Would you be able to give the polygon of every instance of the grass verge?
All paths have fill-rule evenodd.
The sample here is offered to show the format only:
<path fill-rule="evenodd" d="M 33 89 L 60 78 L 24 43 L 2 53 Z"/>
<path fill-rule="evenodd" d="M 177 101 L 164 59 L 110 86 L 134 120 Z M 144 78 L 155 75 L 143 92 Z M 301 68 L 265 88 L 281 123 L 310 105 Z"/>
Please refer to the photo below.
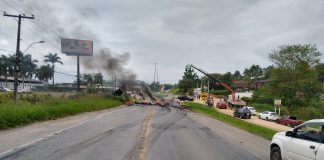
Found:
<path fill-rule="evenodd" d="M 273 135 L 277 132 L 276 131 L 260 126 L 250 123 L 246 122 L 228 115 L 221 113 L 216 110 L 205 105 L 200 104 L 192 102 L 186 102 L 183 104 L 187 107 L 190 107 L 193 112 L 198 112 L 213 118 L 224 122 L 241 129 L 251 133 L 265 138 L 266 139 L 271 140 Z"/>
<path fill-rule="evenodd" d="M 120 99 L 112 97 L 93 95 L 84 95 L 71 98 L 57 98 L 51 97 L 47 100 L 43 100 L 40 102 L 35 103 L 31 103 L 24 101 L 20 101 L 16 104 L 11 103 L 4 103 L 0 104 L 0 129 L 5 129 L 25 125 L 37 121 L 50 120 L 62 117 L 78 114 L 78 113 L 94 111 L 120 106 L 123 103 Z"/>

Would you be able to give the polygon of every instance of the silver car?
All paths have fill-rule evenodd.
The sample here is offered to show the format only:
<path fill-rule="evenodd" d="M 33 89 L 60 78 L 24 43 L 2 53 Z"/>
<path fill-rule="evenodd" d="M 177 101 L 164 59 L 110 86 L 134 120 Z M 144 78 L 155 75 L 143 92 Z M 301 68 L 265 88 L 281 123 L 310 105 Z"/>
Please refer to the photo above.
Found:
<path fill-rule="evenodd" d="M 250 106 L 245 106 L 251 111 L 251 115 L 255 116 L 257 113 L 256 114 L 256 109 L 255 108 Z"/>

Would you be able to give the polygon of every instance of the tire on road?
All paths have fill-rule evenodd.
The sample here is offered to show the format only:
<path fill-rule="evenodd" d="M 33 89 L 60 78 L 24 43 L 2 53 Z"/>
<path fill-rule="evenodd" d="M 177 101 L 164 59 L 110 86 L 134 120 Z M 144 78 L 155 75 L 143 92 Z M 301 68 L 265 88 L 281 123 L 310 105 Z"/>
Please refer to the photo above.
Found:
<path fill-rule="evenodd" d="M 272 148 L 271 149 L 270 156 L 270 160 L 282 160 L 280 148 L 276 146 Z"/>

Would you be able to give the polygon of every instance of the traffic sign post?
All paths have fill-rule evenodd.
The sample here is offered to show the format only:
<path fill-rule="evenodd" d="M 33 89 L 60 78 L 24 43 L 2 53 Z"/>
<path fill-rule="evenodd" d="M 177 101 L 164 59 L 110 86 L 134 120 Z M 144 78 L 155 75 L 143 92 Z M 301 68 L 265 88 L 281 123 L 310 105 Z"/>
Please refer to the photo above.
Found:
<path fill-rule="evenodd" d="M 278 112 L 279 117 L 280 115 L 281 103 L 281 99 L 274 99 L 274 101 L 275 113 L 278 113 L 276 111 L 278 107 L 279 114 Z"/>

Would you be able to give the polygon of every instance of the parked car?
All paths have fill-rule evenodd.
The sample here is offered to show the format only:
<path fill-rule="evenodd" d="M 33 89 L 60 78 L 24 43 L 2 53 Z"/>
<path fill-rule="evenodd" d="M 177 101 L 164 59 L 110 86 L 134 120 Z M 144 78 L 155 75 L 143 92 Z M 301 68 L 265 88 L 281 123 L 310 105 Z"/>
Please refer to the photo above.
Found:
<path fill-rule="evenodd" d="M 293 131 L 283 132 L 276 133 L 273 137 L 270 146 L 270 159 L 273 160 L 316 160 L 324 160 L 324 119 L 315 119 L 306 122 L 300 125 L 293 129 Z"/>
<path fill-rule="evenodd" d="M 191 101 L 195 100 L 191 97 L 185 95 L 182 95 L 178 96 L 178 99 L 182 101 Z"/>
<path fill-rule="evenodd" d="M 251 112 L 247 107 L 243 106 L 241 107 L 235 108 L 233 115 L 233 117 L 238 117 L 242 119 L 244 118 L 249 119 L 251 119 Z"/>
<path fill-rule="evenodd" d="M 0 86 L 0 92 L 6 92 L 6 91 L 4 87 Z"/>
<path fill-rule="evenodd" d="M 267 120 L 276 121 L 278 118 L 277 114 L 274 112 L 269 111 L 265 111 L 261 113 L 259 113 L 258 117 L 260 118 L 258 119 L 263 119 Z"/>
<path fill-rule="evenodd" d="M 12 92 L 14 91 L 10 89 L 2 86 L 0 86 L 0 92 Z"/>
<path fill-rule="evenodd" d="M 297 120 L 297 118 L 293 116 L 285 116 L 277 120 L 277 123 L 284 125 L 286 125 L 294 128 L 294 127 L 303 123 L 302 121 Z"/>
<path fill-rule="evenodd" d="M 216 107 L 220 109 L 227 109 L 227 103 L 224 101 L 219 101 L 218 103 L 217 101 Z"/>
<path fill-rule="evenodd" d="M 257 113 L 256 114 L 256 109 L 255 108 L 250 106 L 246 106 L 251 112 L 251 114 L 255 116 Z"/>

